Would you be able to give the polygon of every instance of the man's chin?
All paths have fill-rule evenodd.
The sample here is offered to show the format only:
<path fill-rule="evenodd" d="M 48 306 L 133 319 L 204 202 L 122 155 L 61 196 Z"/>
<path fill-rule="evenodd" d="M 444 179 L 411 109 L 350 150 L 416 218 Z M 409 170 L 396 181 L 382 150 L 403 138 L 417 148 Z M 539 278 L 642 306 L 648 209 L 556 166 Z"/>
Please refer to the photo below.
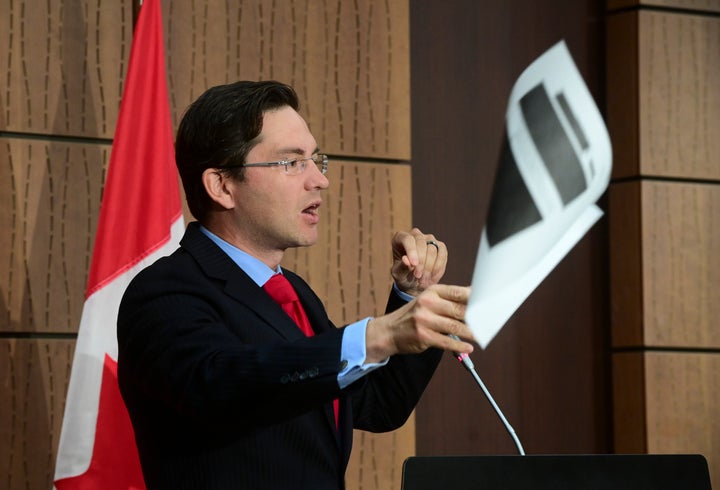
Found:
<path fill-rule="evenodd" d="M 307 247 L 315 245 L 318 241 L 318 236 L 307 237 L 299 238 L 294 242 L 286 248 L 300 248 Z"/>

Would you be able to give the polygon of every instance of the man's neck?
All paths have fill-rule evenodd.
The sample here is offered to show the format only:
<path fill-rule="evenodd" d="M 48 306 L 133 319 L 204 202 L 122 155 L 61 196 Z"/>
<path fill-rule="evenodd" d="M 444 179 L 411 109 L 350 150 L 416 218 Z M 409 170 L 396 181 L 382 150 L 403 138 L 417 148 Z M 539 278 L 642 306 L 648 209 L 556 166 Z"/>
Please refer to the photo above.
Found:
<path fill-rule="evenodd" d="M 256 258 L 275 271 L 281 262 L 284 255 L 284 250 L 267 248 L 262 247 L 257 244 L 258 241 L 252 240 L 237 231 L 213 222 L 202 225 L 208 230 L 222 240 L 244 252 Z"/>

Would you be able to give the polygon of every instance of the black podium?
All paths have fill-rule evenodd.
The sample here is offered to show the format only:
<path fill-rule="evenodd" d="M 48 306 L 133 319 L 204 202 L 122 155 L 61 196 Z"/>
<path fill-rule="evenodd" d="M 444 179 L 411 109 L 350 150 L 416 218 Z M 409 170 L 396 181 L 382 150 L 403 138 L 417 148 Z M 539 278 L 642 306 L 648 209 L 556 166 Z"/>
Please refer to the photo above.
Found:
<path fill-rule="evenodd" d="M 533 455 L 529 456 L 469 456 L 409 457 L 403 465 L 402 490 L 588 490 L 711 490 L 708 467 L 705 458 L 700 455 Z"/>

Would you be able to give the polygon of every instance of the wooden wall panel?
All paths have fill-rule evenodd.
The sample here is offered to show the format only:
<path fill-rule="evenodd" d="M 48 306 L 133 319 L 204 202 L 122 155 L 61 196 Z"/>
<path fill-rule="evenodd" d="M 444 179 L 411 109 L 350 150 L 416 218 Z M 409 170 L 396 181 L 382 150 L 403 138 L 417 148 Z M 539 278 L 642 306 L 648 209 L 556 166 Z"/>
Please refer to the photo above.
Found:
<path fill-rule="evenodd" d="M 716 326 L 720 307 L 720 261 L 716 252 L 720 247 L 718 216 L 720 209 L 720 101 L 720 31 L 720 1 L 622 2 L 637 8 L 610 14 L 608 25 L 608 99 L 609 127 L 618 164 L 610 190 L 611 222 L 612 313 L 615 446 L 616 452 L 701 453 L 707 458 L 715 485 L 720 481 L 720 459 L 718 452 L 720 409 L 718 382 L 720 335 Z M 620 2 L 609 1 L 608 6 L 614 9 Z M 620 39 L 632 44 L 623 48 Z M 637 53 L 629 57 L 623 50 Z"/>
<path fill-rule="evenodd" d="M 110 138 L 113 134 L 132 35 L 132 2 L 82 2 L 78 1 L 32 2 L 0 2 L 0 65 L 5 73 L 0 79 L 0 130 L 59 135 L 77 135 Z"/>
<path fill-rule="evenodd" d="M 708 461 L 714 486 L 720 482 L 720 466 L 716 465 L 720 457 L 720 420 L 717 416 L 717 408 L 720 404 L 720 355 L 715 353 L 659 352 L 628 352 L 614 354 L 615 433 L 615 450 L 621 453 L 684 454 L 703 454 Z"/>
<path fill-rule="evenodd" d="M 0 399 L 0 474 L 0 488 L 9 490 L 18 489 L 52 489 L 55 452 L 59 441 L 65 398 L 74 348 L 74 341 L 57 339 L 48 340 L 38 339 L 10 339 L 0 338 L 0 385 L 2 392 Z"/>
<path fill-rule="evenodd" d="M 0 277 L 0 302 L 3 318 L 0 324 L 0 331 L 33 332 L 76 332 L 79 323 L 100 203 L 104 174 L 110 151 L 110 145 L 67 141 L 0 137 L 0 161 L 4 162 L 0 167 L 0 227 L 8 232 L 0 234 L 0 263 L 4 272 Z"/>
<path fill-rule="evenodd" d="M 639 15 L 639 85 L 642 89 L 639 95 L 640 174 L 705 179 L 720 179 L 720 114 L 720 17 L 641 11 Z"/>
<path fill-rule="evenodd" d="M 712 479 L 716 484 L 720 484 L 720 445 L 720 417 L 717 416 L 720 405 L 720 353 L 681 353 L 647 352 L 645 356 L 648 443 L 648 453 L 695 453 L 704 454 L 710 465 L 712 473 Z"/>
<path fill-rule="evenodd" d="M 716 327 L 716 320 L 720 314 L 720 258 L 717 253 L 720 248 L 720 185 L 642 181 L 614 184 L 610 197 L 611 231 L 611 270 L 613 275 L 612 304 L 613 346 L 618 347 L 637 347 L 641 346 L 691 348 L 720 348 L 720 332 Z"/>
<path fill-rule="evenodd" d="M 405 459 L 415 453 L 415 417 L 413 413 L 402 429 L 387 433 L 375 434 L 365 432 L 355 431 L 355 440 L 353 453 L 350 460 L 346 474 L 346 480 L 347 488 L 369 489 L 401 489 L 402 466 Z"/>
<path fill-rule="evenodd" d="M 327 153 L 409 160 L 409 23 L 407 2 L 385 2 L 370 0 L 355 3 L 308 0 L 304 2 L 226 1 L 215 0 L 201 4 L 175 1 L 163 2 L 171 108 L 175 125 L 189 103 L 210 86 L 242 79 L 276 79 L 293 84 L 300 94 L 310 125 Z M 9 75 L 0 81 L 3 96 L 0 105 L 0 130 L 105 137 L 113 136 L 132 33 L 132 2 L 84 7 L 72 2 L 47 4 L 23 10 L 14 2 L 0 4 L 0 15 L 7 35 L 0 37 L 0 66 L 7 66 Z"/>
<path fill-rule="evenodd" d="M 241 79 L 275 79 L 293 84 L 301 98 L 302 110 L 322 150 L 331 154 L 408 160 L 410 155 L 409 94 L 409 32 L 408 3 L 367 0 L 355 2 L 308 0 L 289 2 L 211 0 L 201 3 L 170 1 L 163 4 L 167 41 L 168 79 L 171 92 L 171 109 L 176 124 L 188 105 L 208 87 Z"/>
<path fill-rule="evenodd" d="M 720 139 L 715 136 L 720 133 L 720 74 L 720 21 L 719 17 L 640 10 L 614 14 L 608 20 L 608 65 L 615 68 L 608 71 L 608 122 L 612 130 L 615 156 L 613 177 L 625 177 L 639 174 L 652 176 L 720 179 Z"/>
<path fill-rule="evenodd" d="M 643 226 L 642 231 L 645 346 L 672 346 L 676 348 L 720 348 L 720 331 L 717 327 L 717 321 L 720 316 L 720 185 L 659 182 L 642 182 L 642 192 Z"/>

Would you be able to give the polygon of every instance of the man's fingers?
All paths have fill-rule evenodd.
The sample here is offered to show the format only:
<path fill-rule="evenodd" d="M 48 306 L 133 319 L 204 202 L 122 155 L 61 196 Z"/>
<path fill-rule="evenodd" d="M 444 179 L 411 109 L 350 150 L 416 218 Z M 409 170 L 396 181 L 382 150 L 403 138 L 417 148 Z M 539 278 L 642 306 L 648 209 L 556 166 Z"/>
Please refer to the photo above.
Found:
<path fill-rule="evenodd" d="M 426 311 L 419 313 L 418 318 L 422 318 L 425 327 L 445 336 L 451 334 L 469 340 L 473 339 L 472 332 L 464 322 L 470 291 L 469 287 L 439 284 L 433 286 L 416 298 L 418 307 Z M 450 344 L 444 339 L 438 339 L 442 347 L 445 348 Z M 464 344 L 463 353 L 469 347 Z"/>
<path fill-rule="evenodd" d="M 474 345 L 462 339 L 473 340 L 473 336 L 468 328 L 461 324 L 456 327 L 448 328 L 444 328 L 434 331 L 434 337 L 431 343 L 437 348 L 454 352 L 469 354 L 474 351 Z M 448 331 L 452 331 L 459 332 L 456 334 L 452 334 Z"/>
<path fill-rule="evenodd" d="M 446 335 L 449 341 L 447 345 L 448 346 L 443 349 L 453 352 L 453 353 L 468 354 L 472 353 L 474 349 L 473 345 L 467 342 L 463 342 L 457 335 L 455 339 L 451 335 Z"/>
<path fill-rule="evenodd" d="M 471 287 L 465 286 L 438 284 L 431 287 L 430 290 L 438 296 L 443 299 L 457 303 L 467 304 L 470 296 Z"/>

